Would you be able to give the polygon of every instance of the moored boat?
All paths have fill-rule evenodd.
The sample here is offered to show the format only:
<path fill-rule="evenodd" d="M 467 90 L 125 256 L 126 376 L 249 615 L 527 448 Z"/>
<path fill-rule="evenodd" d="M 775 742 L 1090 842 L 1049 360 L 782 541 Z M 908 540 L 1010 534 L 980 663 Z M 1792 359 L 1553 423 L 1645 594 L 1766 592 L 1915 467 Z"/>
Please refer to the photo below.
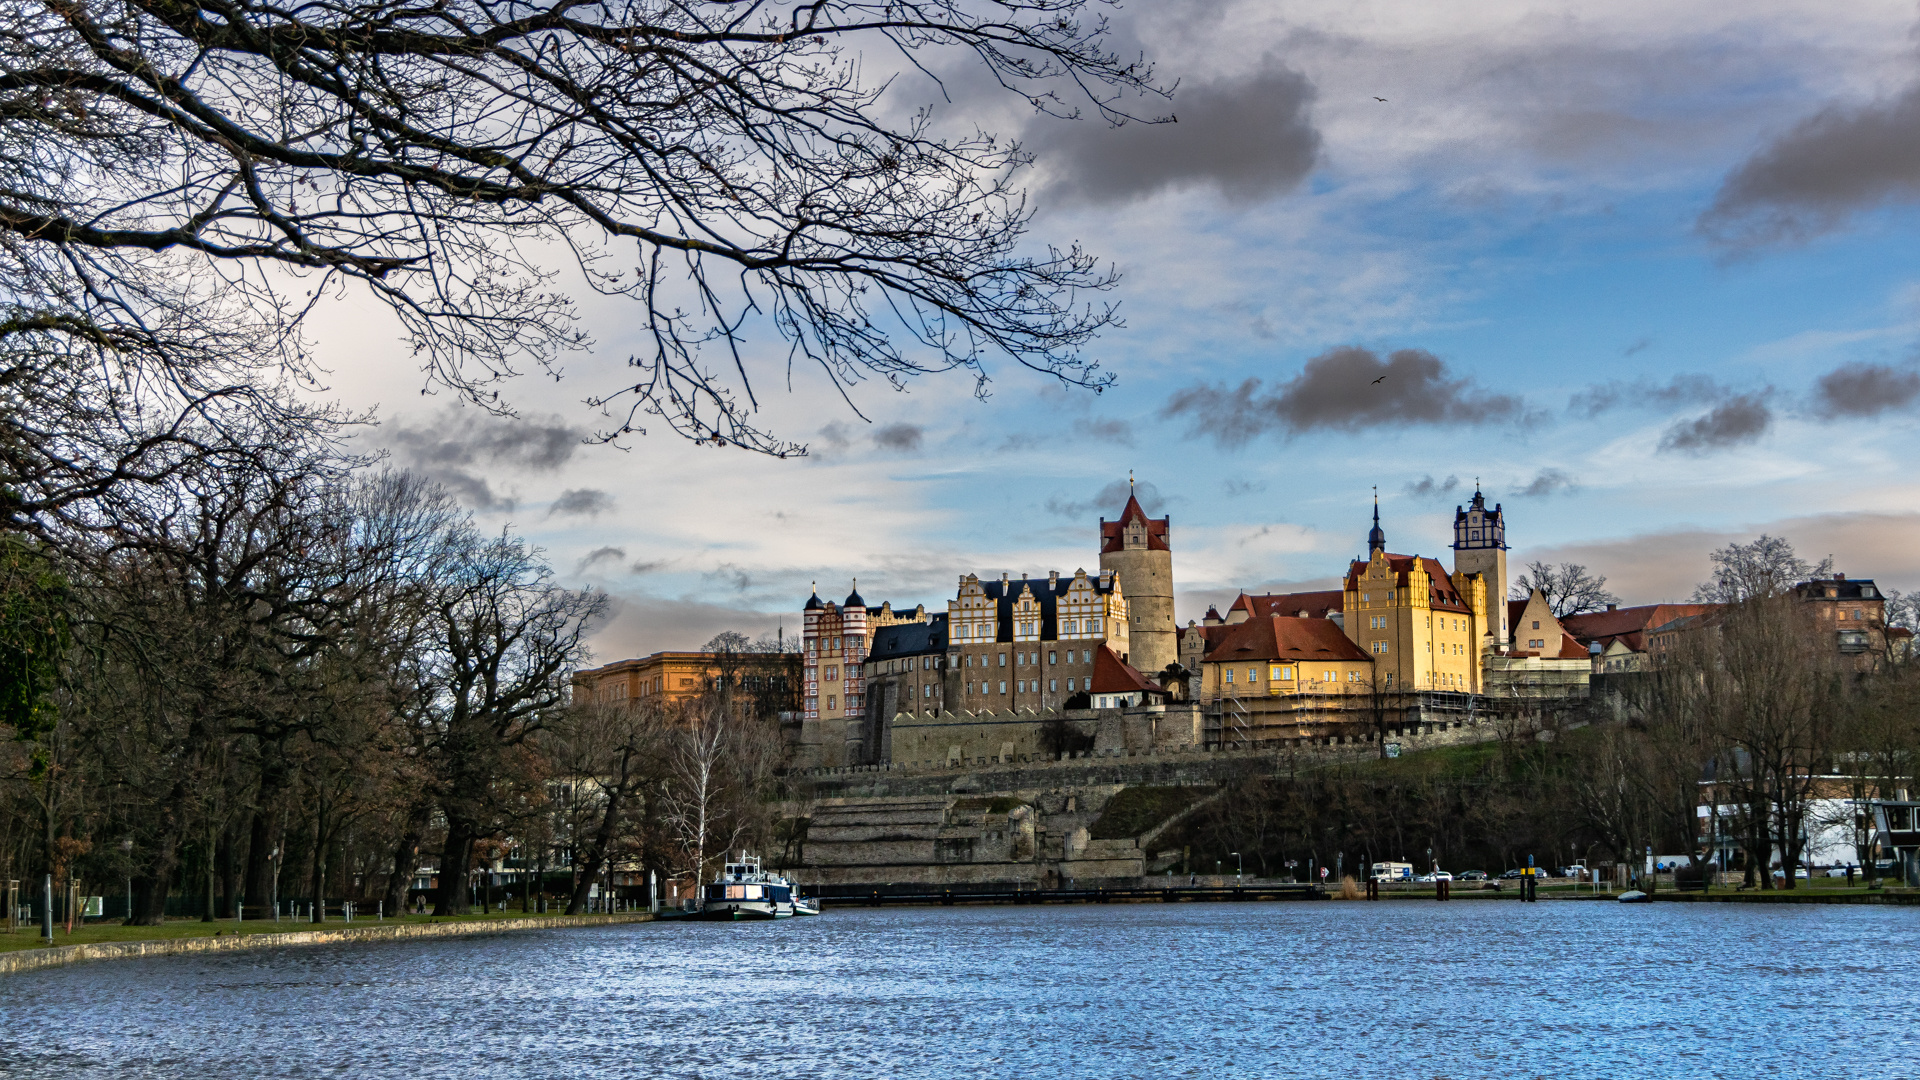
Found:
<path fill-rule="evenodd" d="M 760 858 L 742 853 L 738 859 L 728 860 L 711 883 L 705 886 L 699 898 L 698 910 L 692 917 L 708 921 L 745 921 L 789 918 L 797 913 L 793 885 L 781 875 L 763 871 Z M 817 902 L 814 910 L 805 913 L 817 915 Z"/>

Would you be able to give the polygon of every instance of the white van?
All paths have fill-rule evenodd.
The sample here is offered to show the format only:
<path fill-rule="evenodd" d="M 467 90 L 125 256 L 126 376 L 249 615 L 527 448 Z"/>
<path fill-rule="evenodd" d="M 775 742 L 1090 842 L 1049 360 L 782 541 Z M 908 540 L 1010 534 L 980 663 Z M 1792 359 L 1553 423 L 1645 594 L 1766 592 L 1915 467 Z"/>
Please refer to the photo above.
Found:
<path fill-rule="evenodd" d="M 1400 862 L 1379 862 L 1371 864 L 1371 880 L 1383 882 L 1410 881 L 1414 878 L 1413 864 Z"/>

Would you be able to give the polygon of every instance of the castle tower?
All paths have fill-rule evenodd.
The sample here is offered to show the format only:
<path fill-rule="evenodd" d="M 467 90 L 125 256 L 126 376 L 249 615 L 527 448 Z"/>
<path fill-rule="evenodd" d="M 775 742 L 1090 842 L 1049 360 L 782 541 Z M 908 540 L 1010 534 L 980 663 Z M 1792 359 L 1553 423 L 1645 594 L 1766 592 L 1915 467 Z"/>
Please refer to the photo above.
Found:
<path fill-rule="evenodd" d="M 1480 574 L 1485 582 L 1487 631 L 1496 648 L 1510 640 L 1510 629 L 1507 624 L 1507 544 L 1505 540 L 1503 511 L 1499 504 L 1489 511 L 1476 483 L 1476 493 L 1465 508 L 1457 506 L 1453 542 L 1455 572 L 1459 574 Z"/>
<path fill-rule="evenodd" d="M 1129 611 L 1127 663 L 1143 673 L 1154 677 L 1179 659 L 1170 543 L 1170 518 L 1149 519 L 1132 493 L 1117 522 L 1101 521 L 1100 568 L 1116 576 Z"/>

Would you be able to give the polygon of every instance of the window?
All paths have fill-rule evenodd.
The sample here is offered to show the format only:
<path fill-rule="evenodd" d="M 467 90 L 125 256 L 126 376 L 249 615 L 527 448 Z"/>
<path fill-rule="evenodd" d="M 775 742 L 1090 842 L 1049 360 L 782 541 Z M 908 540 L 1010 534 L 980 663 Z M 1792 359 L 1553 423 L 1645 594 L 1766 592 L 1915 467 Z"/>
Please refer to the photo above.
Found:
<path fill-rule="evenodd" d="M 1249 667 L 1247 675 L 1247 682 L 1250 684 L 1257 682 L 1257 669 Z"/>
<path fill-rule="evenodd" d="M 1020 693 L 1025 693 L 1027 689 L 1027 685 L 1025 680 L 1019 680 L 1016 685 L 1016 691 Z"/>
<path fill-rule="evenodd" d="M 1076 680 L 1070 677 L 1067 681 L 1067 686 L 1066 688 L 1068 692 L 1073 692 L 1075 688 L 1075 684 Z"/>
<path fill-rule="evenodd" d="M 1048 651 L 1048 665 L 1054 665 L 1057 663 L 1057 653 L 1054 651 Z"/>
<path fill-rule="evenodd" d="M 1330 683 L 1335 681 L 1337 675 L 1331 669 L 1323 673 L 1323 681 Z"/>
<path fill-rule="evenodd" d="M 827 701 L 827 709 L 830 711 L 836 709 L 836 696 L 832 695 L 829 695 Z"/>
<path fill-rule="evenodd" d="M 999 681 L 999 693 L 1003 695 L 1006 693 L 1007 683 L 1004 681 Z"/>
<path fill-rule="evenodd" d="M 1058 679 L 1048 679 L 1048 687 L 1050 692 L 1057 691 L 1058 687 Z"/>
<path fill-rule="evenodd" d="M 1234 671 L 1231 667 L 1224 669 L 1224 681 L 1228 684 L 1232 684 L 1234 680 Z"/>
<path fill-rule="evenodd" d="M 1084 663 L 1091 663 L 1092 655 L 1090 650 L 1083 650 L 1082 653 Z"/>
<path fill-rule="evenodd" d="M 1097 618 L 1088 620 L 1088 633 L 1096 634 L 1101 632 L 1101 619 Z"/>
<path fill-rule="evenodd" d="M 1536 630 L 1540 629 L 1540 622 L 1536 620 L 1532 622 L 1532 629 Z"/>
<path fill-rule="evenodd" d="M 923 687 L 923 698 L 930 698 L 932 693 L 932 685 L 929 684 Z"/>
<path fill-rule="evenodd" d="M 998 653 L 998 663 L 1001 668 L 1007 666 L 1007 658 L 1008 654 L 1004 653 Z"/>

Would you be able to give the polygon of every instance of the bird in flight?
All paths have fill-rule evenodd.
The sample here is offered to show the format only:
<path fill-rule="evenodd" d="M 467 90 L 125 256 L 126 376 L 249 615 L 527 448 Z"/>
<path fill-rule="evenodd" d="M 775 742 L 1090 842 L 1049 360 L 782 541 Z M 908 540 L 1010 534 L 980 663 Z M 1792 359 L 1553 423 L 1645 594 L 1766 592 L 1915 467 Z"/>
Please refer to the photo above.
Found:
<path fill-rule="evenodd" d="M 1374 100 L 1385 103 L 1389 100 L 1383 97 L 1375 96 Z"/>
<path fill-rule="evenodd" d="M 1378 384 L 1384 381 L 1387 376 L 1383 375 L 1373 380 L 1372 379 L 1372 384 Z"/>

